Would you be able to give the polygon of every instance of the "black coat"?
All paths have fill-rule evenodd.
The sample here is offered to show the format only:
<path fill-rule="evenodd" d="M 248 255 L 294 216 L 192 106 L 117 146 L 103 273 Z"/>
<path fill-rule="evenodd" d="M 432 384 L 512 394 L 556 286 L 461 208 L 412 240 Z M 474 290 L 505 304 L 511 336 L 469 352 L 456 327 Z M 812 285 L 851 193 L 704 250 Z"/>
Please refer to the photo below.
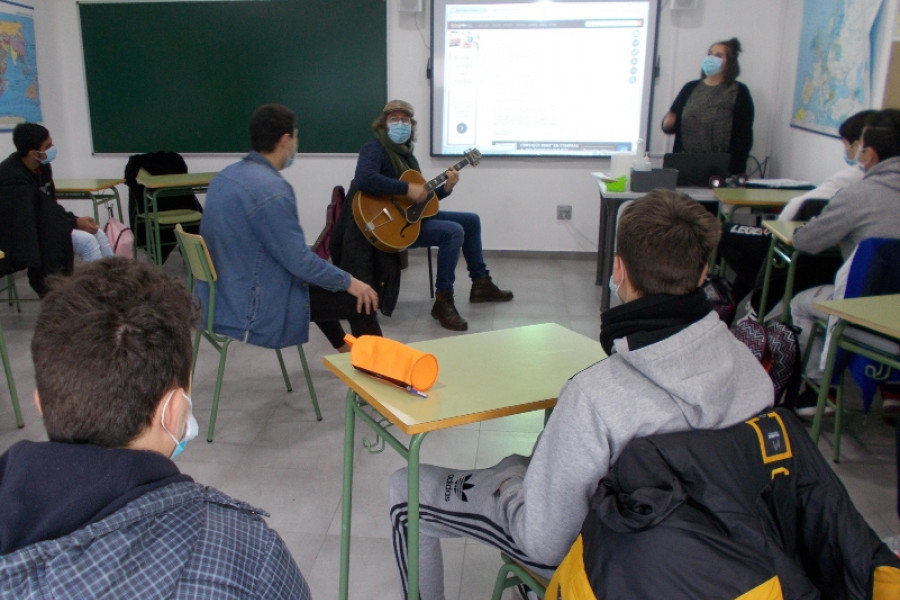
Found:
<path fill-rule="evenodd" d="M 50 273 L 72 273 L 74 257 L 71 234 L 76 224 L 76 216 L 59 205 L 56 199 L 51 165 L 42 165 L 37 173 L 30 170 L 15 152 L 0 163 L 0 248 L 6 253 L 6 258 L 0 262 L 0 274 L 5 274 L 28 268 L 31 286 L 42 296 L 45 292 L 44 278 Z"/>

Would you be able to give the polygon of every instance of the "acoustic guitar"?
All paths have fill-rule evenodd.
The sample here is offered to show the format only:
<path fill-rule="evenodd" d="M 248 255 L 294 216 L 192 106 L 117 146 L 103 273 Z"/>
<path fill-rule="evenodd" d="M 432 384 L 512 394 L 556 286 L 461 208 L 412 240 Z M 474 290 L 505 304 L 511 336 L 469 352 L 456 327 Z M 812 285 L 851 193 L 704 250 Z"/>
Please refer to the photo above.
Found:
<path fill-rule="evenodd" d="M 444 172 L 438 176 L 424 184 L 429 199 L 421 203 L 417 203 L 404 196 L 372 196 L 359 191 L 355 194 L 351 204 L 353 217 L 357 225 L 367 240 L 380 250 L 387 252 L 399 252 L 413 244 L 419 236 L 422 219 L 436 214 L 439 209 L 439 200 L 433 190 L 446 181 L 448 175 Z M 459 170 L 470 164 L 476 167 L 482 157 L 481 152 L 473 148 L 465 153 L 462 160 L 453 165 L 453 169 Z M 414 170 L 407 170 L 399 177 L 403 181 L 422 184 L 425 180 L 421 173 Z"/>

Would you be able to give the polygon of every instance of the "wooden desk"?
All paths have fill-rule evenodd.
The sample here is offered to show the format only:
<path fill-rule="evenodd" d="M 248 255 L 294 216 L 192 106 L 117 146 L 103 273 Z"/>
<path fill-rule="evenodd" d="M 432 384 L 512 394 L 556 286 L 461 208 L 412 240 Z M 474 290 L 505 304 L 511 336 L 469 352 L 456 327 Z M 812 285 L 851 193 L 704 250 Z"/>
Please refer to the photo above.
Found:
<path fill-rule="evenodd" d="M 551 323 L 480 333 L 475 333 L 410 344 L 414 348 L 434 354 L 439 362 L 439 379 L 427 392 L 428 398 L 422 398 L 361 373 L 352 367 L 349 353 L 324 356 L 324 365 L 349 387 L 346 399 L 340 579 L 340 600 L 346 600 L 348 592 L 355 422 L 357 417 L 373 429 L 378 437 L 407 459 L 409 465 L 408 538 L 409 598 L 419 598 L 419 450 L 425 436 L 430 432 L 466 424 L 553 407 L 562 386 L 572 375 L 606 357 L 599 343 L 556 324 Z M 411 437 L 407 446 L 387 430 L 391 425 Z M 374 416 L 366 407 L 374 409 Z"/>
<path fill-rule="evenodd" d="M 602 286 L 600 311 L 608 310 L 610 302 L 610 291 L 608 287 L 608 282 L 612 273 L 612 269 L 618 213 L 621 208 L 627 201 L 643 197 L 647 192 L 607 192 L 601 180 L 603 173 L 592 173 L 599 187 L 601 204 L 600 208 L 599 223 L 597 266 L 595 284 Z M 710 188 L 680 188 L 676 191 L 687 194 L 698 202 L 705 203 L 716 201 L 716 197 Z"/>
<path fill-rule="evenodd" d="M 185 209 L 158 211 L 158 199 L 164 197 L 206 192 L 210 182 L 218 173 L 211 172 L 159 175 L 152 175 L 142 168 L 136 178 L 137 183 L 144 186 L 145 213 L 137 218 L 144 221 L 145 226 L 147 250 L 149 256 L 156 264 L 161 265 L 162 259 L 160 236 L 160 226 L 173 226 L 178 223 L 187 224 L 200 222 L 202 214 L 197 211 Z"/>
<path fill-rule="evenodd" d="M 730 221 L 734 211 L 739 207 L 752 208 L 781 208 L 793 198 L 803 193 L 803 190 L 791 189 L 749 188 L 715 188 L 714 193 L 720 203 L 720 214 L 725 221 Z"/>
<path fill-rule="evenodd" d="M 114 200 L 118 211 L 118 219 L 124 222 L 120 197 L 116 186 L 125 182 L 124 178 L 117 179 L 54 179 L 57 200 L 87 200 L 92 203 L 94 219 L 99 225 L 100 220 L 98 207 Z"/>
<path fill-rule="evenodd" d="M 824 414 L 834 370 L 837 352 L 841 348 L 876 361 L 893 369 L 900 370 L 900 361 L 896 355 L 857 340 L 855 336 L 844 337 L 844 331 L 850 325 L 863 328 L 892 339 L 900 344 L 900 294 L 886 295 L 814 302 L 814 308 L 839 318 L 831 333 L 824 373 L 818 391 L 817 410 L 813 422 L 811 433 L 813 440 L 818 442 L 824 418 Z M 842 391 L 839 387 L 836 396 L 834 456 L 835 463 L 839 460 L 841 420 L 843 410 L 842 401 Z"/>
<path fill-rule="evenodd" d="M 846 321 L 851 324 L 860 326 L 890 337 L 900 340 L 900 293 L 891 295 L 873 296 L 848 299 L 820 301 L 814 303 L 815 308 Z"/>

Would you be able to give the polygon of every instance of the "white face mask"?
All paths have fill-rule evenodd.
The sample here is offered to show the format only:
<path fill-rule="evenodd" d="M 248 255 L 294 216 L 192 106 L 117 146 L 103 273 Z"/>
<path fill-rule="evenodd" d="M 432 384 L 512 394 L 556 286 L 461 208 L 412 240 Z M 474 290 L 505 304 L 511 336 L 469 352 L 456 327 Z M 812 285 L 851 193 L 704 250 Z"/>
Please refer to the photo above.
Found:
<path fill-rule="evenodd" d="M 176 444 L 176 446 L 171 455 L 170 459 L 177 457 L 184 449 L 188 442 L 197 437 L 199 430 L 198 424 L 192 412 L 192 400 L 187 394 L 183 394 L 189 405 L 189 412 L 184 432 L 180 440 L 167 429 L 165 423 L 165 412 L 172 397 L 175 391 L 173 389 L 168 395 L 165 401 L 161 418 L 161 423 L 163 428 Z"/>

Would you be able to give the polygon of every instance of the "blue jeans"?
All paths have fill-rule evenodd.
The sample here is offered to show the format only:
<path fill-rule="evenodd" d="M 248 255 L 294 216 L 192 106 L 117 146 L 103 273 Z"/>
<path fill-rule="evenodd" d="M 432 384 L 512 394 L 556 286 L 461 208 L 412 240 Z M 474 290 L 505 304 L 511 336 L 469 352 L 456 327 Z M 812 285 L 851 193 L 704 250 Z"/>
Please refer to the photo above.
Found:
<path fill-rule="evenodd" d="M 78 229 L 72 229 L 72 239 L 74 254 L 80 257 L 84 263 L 98 260 L 103 257 L 109 257 L 114 255 L 103 229 L 100 229 L 94 234 Z"/>
<path fill-rule="evenodd" d="M 438 246 L 437 269 L 435 287 L 437 291 L 453 291 L 455 272 L 461 250 L 465 259 L 470 278 L 474 280 L 489 275 L 483 259 L 480 218 L 476 213 L 464 212 L 440 211 L 434 216 L 423 220 L 418 238 L 411 248 Z"/>

